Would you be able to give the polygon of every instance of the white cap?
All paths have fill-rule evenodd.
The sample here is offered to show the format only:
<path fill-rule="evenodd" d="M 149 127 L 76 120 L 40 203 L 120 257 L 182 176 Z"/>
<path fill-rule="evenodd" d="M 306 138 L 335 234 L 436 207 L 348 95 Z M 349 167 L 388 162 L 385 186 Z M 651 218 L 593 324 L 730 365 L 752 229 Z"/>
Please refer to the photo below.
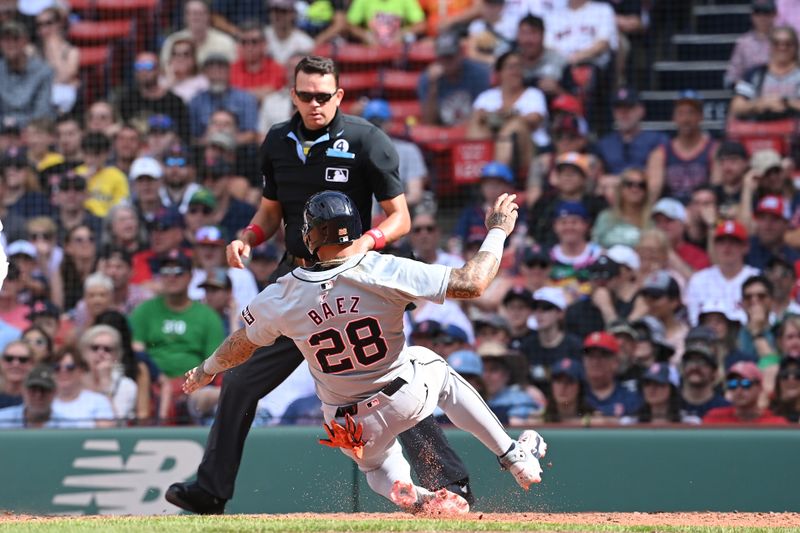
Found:
<path fill-rule="evenodd" d="M 652 210 L 652 215 L 661 214 L 671 219 L 680 221 L 685 223 L 687 219 L 687 215 L 686 210 L 683 204 L 677 200 L 672 198 L 661 198 L 654 206 Z"/>
<path fill-rule="evenodd" d="M 156 159 L 146 156 L 144 157 L 140 157 L 134 160 L 131 166 L 129 177 L 131 181 L 143 176 L 149 176 L 156 179 L 161 179 L 163 176 L 163 170 L 161 164 Z"/>
<path fill-rule="evenodd" d="M 533 293 L 533 297 L 534 301 L 543 301 L 551 304 L 563 311 L 567 306 L 566 298 L 563 290 L 559 287 L 551 287 L 547 286 L 539 289 Z"/>
<path fill-rule="evenodd" d="M 628 246 L 619 244 L 611 247 L 606 251 L 605 255 L 610 259 L 616 263 L 627 267 L 634 271 L 638 271 L 640 267 L 640 259 L 638 253 L 632 248 Z"/>
<path fill-rule="evenodd" d="M 6 251 L 6 255 L 9 257 L 20 254 L 26 255 L 30 257 L 35 259 L 37 256 L 37 251 L 35 245 L 28 241 L 24 240 L 18 240 L 13 242 L 7 247 Z"/>
<path fill-rule="evenodd" d="M 729 321 L 735 322 L 746 323 L 746 318 L 743 320 L 740 312 L 727 302 L 719 299 L 712 299 L 701 302 L 698 314 L 698 318 L 704 314 L 717 313 L 721 314 L 726 317 Z"/>

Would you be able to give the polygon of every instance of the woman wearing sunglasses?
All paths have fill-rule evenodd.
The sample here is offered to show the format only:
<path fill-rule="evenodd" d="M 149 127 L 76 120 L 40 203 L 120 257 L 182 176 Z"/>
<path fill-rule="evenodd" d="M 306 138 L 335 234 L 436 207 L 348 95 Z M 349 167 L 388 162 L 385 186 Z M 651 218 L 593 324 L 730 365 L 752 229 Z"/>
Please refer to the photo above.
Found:
<path fill-rule="evenodd" d="M 84 332 L 79 341 L 79 348 L 88 366 L 88 370 L 83 377 L 83 383 L 88 389 L 106 396 L 111 401 L 116 420 L 125 420 L 134 417 L 137 400 L 138 388 L 134 380 L 126 376 L 121 359 L 121 334 L 110 325 L 100 324 L 91 327 Z"/>
<path fill-rule="evenodd" d="M 784 418 L 793 423 L 798 423 L 800 420 L 800 359 L 792 357 L 784 357 L 780 363 L 779 370 L 776 381 L 774 395 L 770 407 L 775 414 Z"/>
<path fill-rule="evenodd" d="M 102 394 L 87 389 L 84 383 L 84 378 L 88 366 L 81 354 L 80 350 L 73 346 L 65 346 L 54 355 L 49 362 L 54 370 L 56 386 L 56 397 L 53 403 L 53 412 L 59 412 L 62 418 L 75 423 L 75 428 L 114 427 L 114 413 L 111 402 L 107 397 Z"/>
<path fill-rule="evenodd" d="M 788 425 L 787 419 L 776 415 L 770 409 L 761 407 L 759 403 L 762 390 L 762 374 L 755 363 L 748 361 L 740 361 L 732 366 L 727 372 L 724 383 L 727 398 L 731 402 L 731 406 L 714 408 L 707 413 L 703 419 L 703 424 L 733 424 L 756 425 Z"/>
<path fill-rule="evenodd" d="M 592 239 L 605 248 L 618 244 L 634 247 L 638 245 L 641 232 L 652 227 L 652 222 L 650 216 L 650 206 L 647 200 L 647 182 L 643 169 L 629 168 L 622 173 L 620 186 L 616 188 L 614 204 L 600 213 L 593 227 L 592 234 Z"/>

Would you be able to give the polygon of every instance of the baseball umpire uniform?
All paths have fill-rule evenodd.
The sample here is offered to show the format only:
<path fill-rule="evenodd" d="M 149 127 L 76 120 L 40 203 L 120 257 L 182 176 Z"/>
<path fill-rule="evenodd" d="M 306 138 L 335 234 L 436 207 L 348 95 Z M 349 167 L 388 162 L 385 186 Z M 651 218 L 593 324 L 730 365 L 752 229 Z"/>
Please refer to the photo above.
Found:
<path fill-rule="evenodd" d="M 345 193 L 354 201 L 361 216 L 362 227 L 369 227 L 373 193 L 379 202 L 404 194 L 398 172 L 398 157 L 388 137 L 382 131 L 363 119 L 338 112 L 327 127 L 315 140 L 303 138 L 302 121 L 298 113 L 289 121 L 272 127 L 262 146 L 263 195 L 268 199 L 278 201 L 282 207 L 287 253 L 273 277 L 283 276 L 298 263 L 297 258 L 311 259 L 311 255 L 303 243 L 301 232 L 303 208 L 307 199 L 316 192 L 330 188 Z M 245 364 L 225 373 L 216 416 L 208 438 L 205 454 L 198 469 L 197 482 L 199 487 L 216 498 L 207 512 L 221 512 L 225 501 L 232 497 L 245 440 L 254 416 L 258 400 L 286 379 L 302 361 L 302 355 L 291 340 L 282 336 L 271 346 L 260 349 Z M 449 486 L 471 500 L 466 468 L 447 442 L 443 433 L 431 416 L 400 436 L 422 485 L 432 489 Z M 167 499 L 177 505 L 186 500 L 180 492 L 167 492 Z M 169 488 L 174 491 L 183 489 L 180 483 Z M 430 462 L 431 456 L 436 458 L 435 465 Z"/>

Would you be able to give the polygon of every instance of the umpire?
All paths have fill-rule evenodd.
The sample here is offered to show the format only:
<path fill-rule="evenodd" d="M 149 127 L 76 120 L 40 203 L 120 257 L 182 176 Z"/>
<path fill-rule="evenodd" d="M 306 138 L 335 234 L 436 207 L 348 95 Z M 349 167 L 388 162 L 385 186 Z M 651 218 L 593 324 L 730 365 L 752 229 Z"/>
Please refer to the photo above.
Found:
<path fill-rule="evenodd" d="M 298 266 L 309 266 L 313 261 L 303 242 L 301 230 L 304 204 L 311 195 L 322 190 L 341 190 L 353 199 L 362 217 L 362 227 L 371 228 L 372 196 L 377 198 L 387 217 L 378 226 L 369 230 L 353 244 L 362 252 L 378 250 L 407 233 L 410 228 L 410 218 L 398 168 L 398 155 L 389 138 L 379 129 L 363 119 L 341 113 L 337 110 L 345 93 L 338 83 L 338 70 L 331 59 L 311 55 L 300 61 L 295 70 L 295 84 L 290 94 L 297 111 L 290 121 L 272 126 L 261 147 L 264 187 L 260 207 L 250 223 L 226 249 L 230 266 L 244 268 L 242 258 L 248 258 L 251 248 L 272 237 L 283 224 L 286 232 L 286 254 L 273 276 L 273 281 Z M 291 374 L 304 359 L 290 338 L 281 337 L 274 345 L 258 349 L 249 361 L 227 372 L 223 381 L 216 417 L 210 432 L 196 481 L 172 483 L 165 496 L 167 501 L 188 511 L 200 514 L 223 514 L 226 501 L 231 499 L 246 437 L 251 426 L 259 399 L 273 390 Z M 438 424 L 430 417 L 399 436 L 421 485 L 430 490 L 446 487 L 473 503 L 466 468 L 450 447 Z"/>

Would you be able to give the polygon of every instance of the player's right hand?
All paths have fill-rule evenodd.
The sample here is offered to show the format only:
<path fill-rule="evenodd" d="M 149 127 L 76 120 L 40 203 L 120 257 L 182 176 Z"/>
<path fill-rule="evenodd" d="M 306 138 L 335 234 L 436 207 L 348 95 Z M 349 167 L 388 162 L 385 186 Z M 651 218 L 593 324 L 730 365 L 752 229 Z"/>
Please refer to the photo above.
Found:
<path fill-rule="evenodd" d="M 505 232 L 507 236 L 512 233 L 517 219 L 519 206 L 514 201 L 517 194 L 512 194 L 503 193 L 497 199 L 492 207 L 488 209 L 485 222 L 488 230 L 496 227 L 501 229 Z"/>
<path fill-rule="evenodd" d="M 243 259 L 249 259 L 250 255 L 251 247 L 240 239 L 235 239 L 226 248 L 226 255 L 229 266 L 242 269 L 245 268 Z"/>
<path fill-rule="evenodd" d="M 203 369 L 203 365 L 202 364 L 184 373 L 186 378 L 186 379 L 182 387 L 183 393 L 190 394 L 206 386 L 213 380 L 215 376 L 207 374 Z"/>

